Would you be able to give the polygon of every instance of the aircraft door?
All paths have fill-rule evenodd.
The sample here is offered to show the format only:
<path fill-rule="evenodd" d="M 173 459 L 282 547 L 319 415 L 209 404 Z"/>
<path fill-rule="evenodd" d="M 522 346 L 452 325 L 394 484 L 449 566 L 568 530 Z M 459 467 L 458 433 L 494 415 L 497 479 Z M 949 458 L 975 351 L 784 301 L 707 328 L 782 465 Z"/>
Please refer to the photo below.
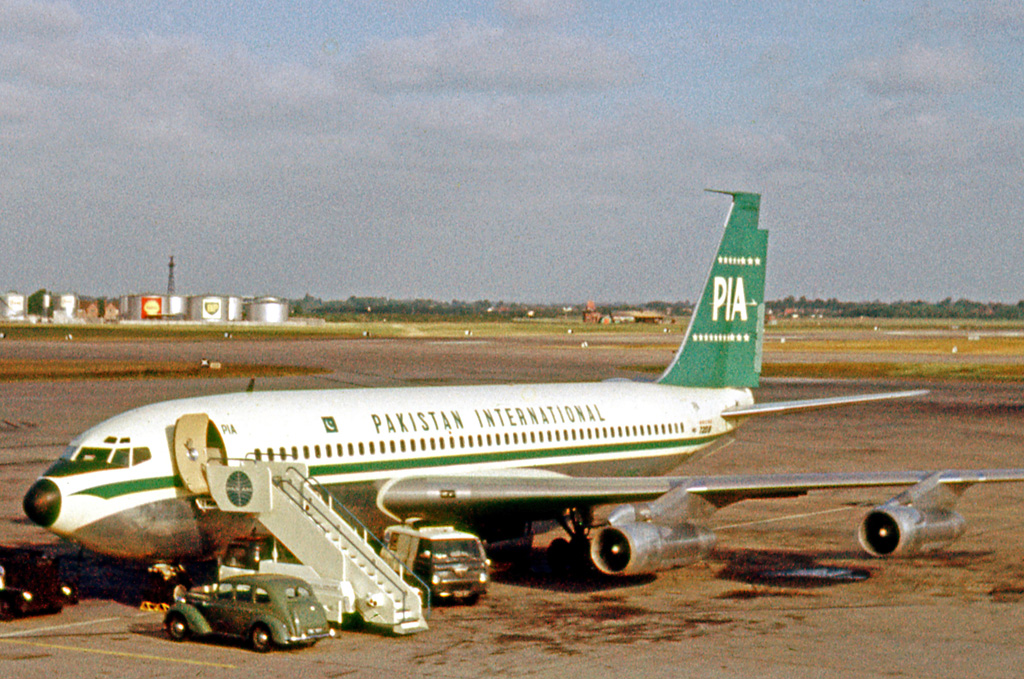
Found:
<path fill-rule="evenodd" d="M 175 425 L 173 442 L 175 467 L 186 489 L 190 492 L 207 495 L 210 491 L 205 472 L 205 466 L 211 462 L 224 462 L 224 446 L 223 441 L 216 427 L 205 413 L 185 414 L 178 419 Z"/>

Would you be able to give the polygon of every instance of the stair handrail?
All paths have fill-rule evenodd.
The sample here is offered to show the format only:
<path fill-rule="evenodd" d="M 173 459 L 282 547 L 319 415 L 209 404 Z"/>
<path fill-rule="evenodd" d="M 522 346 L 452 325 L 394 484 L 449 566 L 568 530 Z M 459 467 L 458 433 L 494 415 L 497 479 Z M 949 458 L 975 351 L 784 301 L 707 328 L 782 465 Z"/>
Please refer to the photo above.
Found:
<path fill-rule="evenodd" d="M 421 586 L 419 590 L 425 594 L 420 604 L 428 612 L 431 607 L 431 593 L 428 584 L 414 572 L 410 570 L 345 506 L 324 486 L 295 467 L 288 467 L 282 476 L 274 476 L 274 483 L 294 501 L 299 502 L 305 499 L 302 488 L 307 488 L 318 495 L 333 515 L 324 512 L 315 505 L 310 505 L 306 510 L 313 509 L 333 528 L 340 533 L 345 529 L 337 524 L 338 519 L 349 523 L 351 528 L 357 527 L 365 542 L 361 545 L 356 541 L 352 543 L 370 562 L 382 552 L 390 553 L 400 568 L 397 572 L 391 568 L 384 569 L 385 576 L 402 594 L 403 607 L 407 605 L 406 577 L 411 577 Z M 299 478 L 299 483 L 287 478 L 288 474 L 293 474 Z M 298 499 L 289 492 L 288 488 L 293 489 L 298 495 Z M 369 546 L 369 554 L 365 551 L 364 544 Z M 373 549 L 374 545 L 378 546 L 378 550 Z"/>

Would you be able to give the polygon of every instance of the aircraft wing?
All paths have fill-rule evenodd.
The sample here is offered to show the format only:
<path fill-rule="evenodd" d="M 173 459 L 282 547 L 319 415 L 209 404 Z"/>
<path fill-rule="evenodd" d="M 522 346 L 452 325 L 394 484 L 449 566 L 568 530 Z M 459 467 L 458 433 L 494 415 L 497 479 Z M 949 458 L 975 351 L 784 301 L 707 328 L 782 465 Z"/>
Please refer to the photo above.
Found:
<path fill-rule="evenodd" d="M 724 411 L 720 415 L 726 419 L 744 418 L 753 416 L 770 415 L 855 404 L 893 399 L 914 397 L 928 394 L 927 390 L 904 391 L 802 400 L 756 403 L 751 405 Z"/>
<path fill-rule="evenodd" d="M 530 471 L 488 474 L 406 477 L 390 481 L 379 490 L 378 503 L 387 513 L 400 518 L 418 517 L 444 521 L 459 521 L 473 523 L 493 521 L 521 521 L 557 518 L 565 510 L 619 504 L 655 501 L 677 489 L 684 489 L 687 494 L 699 497 L 717 509 L 745 499 L 793 497 L 817 490 L 882 487 L 905 488 L 928 482 L 947 487 L 958 495 L 968 486 L 979 483 L 1024 481 L 1024 469 L 989 469 L 981 470 L 909 471 L 844 473 L 811 473 L 675 477 L 570 477 L 555 473 Z"/>

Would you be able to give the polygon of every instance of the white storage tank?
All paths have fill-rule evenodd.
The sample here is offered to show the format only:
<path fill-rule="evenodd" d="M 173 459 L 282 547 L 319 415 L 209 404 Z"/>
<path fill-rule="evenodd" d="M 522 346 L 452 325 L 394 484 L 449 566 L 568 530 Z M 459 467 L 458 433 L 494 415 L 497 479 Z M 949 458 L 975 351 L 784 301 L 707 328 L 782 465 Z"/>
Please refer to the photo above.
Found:
<path fill-rule="evenodd" d="M 164 296 L 157 294 L 135 294 L 122 296 L 120 304 L 121 318 L 125 320 L 139 320 L 162 319 L 170 306 Z"/>
<path fill-rule="evenodd" d="M 189 309 L 188 316 L 190 320 L 213 322 L 224 321 L 228 321 L 228 311 L 229 305 L 227 297 L 218 295 L 201 295 L 189 297 Z"/>
<path fill-rule="evenodd" d="M 56 322 L 66 322 L 75 319 L 77 315 L 78 297 L 73 294 L 61 294 L 56 296 L 56 303 L 53 310 L 53 317 Z"/>
<path fill-rule="evenodd" d="M 133 295 L 122 295 L 119 299 L 118 307 L 120 312 L 120 318 L 123 320 L 136 320 L 140 319 L 133 305 Z"/>
<path fill-rule="evenodd" d="M 281 323 L 288 320 L 290 311 L 288 300 L 272 297 L 263 297 L 254 299 L 249 303 L 248 308 L 247 319 L 252 322 L 269 323 Z"/>
<path fill-rule="evenodd" d="M 26 311 L 26 300 L 25 295 L 11 291 L 3 294 L 0 298 L 0 319 L 7 320 L 24 320 Z"/>
<path fill-rule="evenodd" d="M 241 297 L 235 296 L 229 296 L 227 299 L 227 320 L 234 322 L 236 322 L 244 320 L 244 316 L 243 301 Z"/>
<path fill-rule="evenodd" d="M 173 316 L 181 319 L 185 318 L 188 312 L 188 300 L 187 296 L 181 295 L 170 295 L 166 297 L 166 315 Z"/>

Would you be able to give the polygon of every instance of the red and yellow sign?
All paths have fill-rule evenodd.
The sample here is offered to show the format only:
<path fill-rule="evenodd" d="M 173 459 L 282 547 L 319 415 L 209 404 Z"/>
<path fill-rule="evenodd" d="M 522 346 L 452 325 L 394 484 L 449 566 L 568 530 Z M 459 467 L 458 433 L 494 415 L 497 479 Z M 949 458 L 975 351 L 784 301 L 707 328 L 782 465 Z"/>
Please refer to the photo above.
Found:
<path fill-rule="evenodd" d="M 143 297 L 141 301 L 141 318 L 144 319 L 154 317 L 159 317 L 163 316 L 163 300 L 159 297 Z"/>

